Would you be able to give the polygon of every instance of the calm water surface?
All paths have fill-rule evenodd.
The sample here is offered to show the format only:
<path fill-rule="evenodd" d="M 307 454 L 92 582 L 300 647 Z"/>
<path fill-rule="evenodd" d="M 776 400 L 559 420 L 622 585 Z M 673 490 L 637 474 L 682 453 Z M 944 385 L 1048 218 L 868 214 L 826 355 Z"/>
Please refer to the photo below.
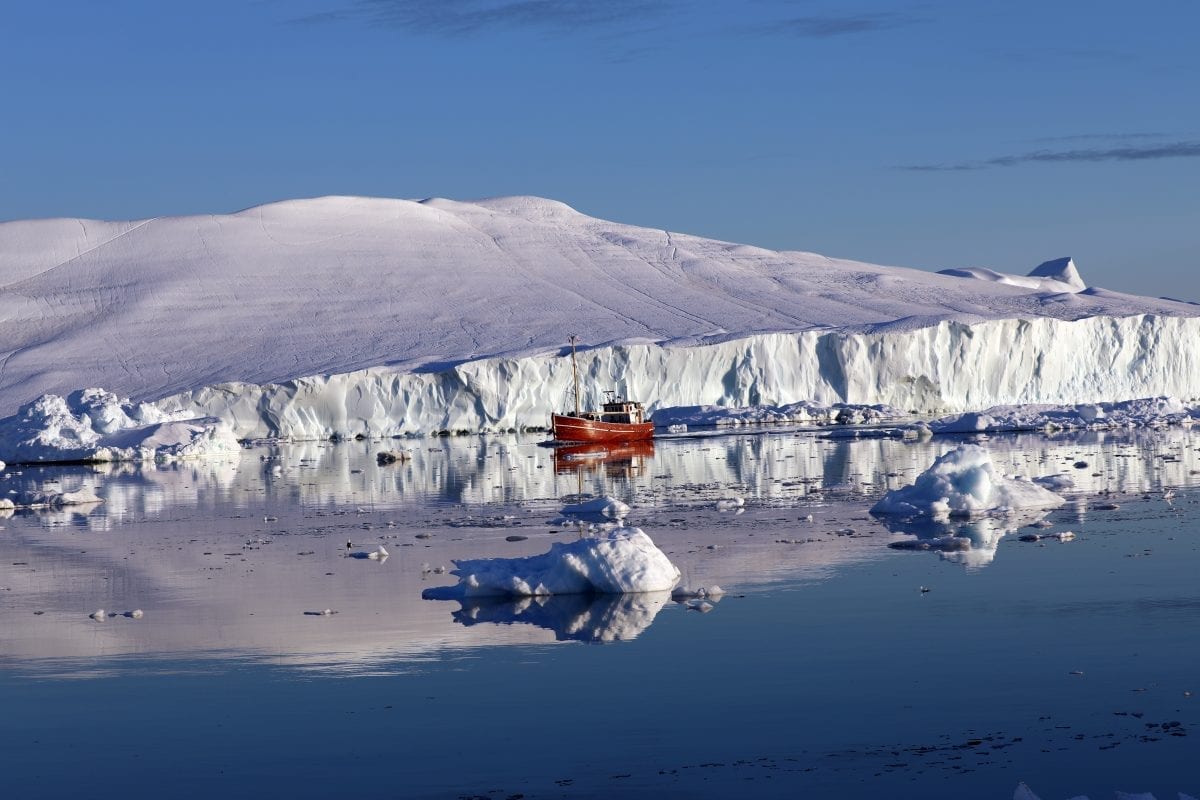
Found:
<path fill-rule="evenodd" d="M 872 520 L 865 511 L 886 489 L 906 484 L 956 441 L 832 440 L 786 431 L 660 441 L 652 452 L 566 459 L 515 436 L 412 441 L 412 461 L 380 467 L 368 442 L 247 449 L 239 459 L 154 468 L 11 468 L 0 476 L 3 492 L 93 486 L 105 504 L 0 519 L 0 752 L 4 752 L 6 796 L 359 797 L 1009 797 L 1022 780 L 1045 799 L 1133 792 L 1200 794 L 1195 755 L 1200 728 L 1200 584 L 1197 580 L 1200 436 L 1174 431 L 995 438 L 985 443 L 1001 469 L 1031 476 L 1068 472 L 1077 488 L 1039 531 L 1074 531 L 1075 542 L 1019 542 L 1041 515 L 970 526 L 971 551 L 946 554 L 890 550 L 889 542 L 938 533 Z M 635 506 L 629 521 L 644 528 L 681 568 L 689 585 L 722 584 L 730 593 L 707 614 L 657 596 L 472 605 L 420 600 L 422 588 L 453 582 L 437 570 L 455 558 L 527 555 L 580 534 L 554 520 L 560 507 L 580 492 L 616 495 Z M 364 550 L 383 543 L 393 555 L 382 563 L 343 558 L 347 539 Z M 146 611 L 143 619 L 88 619 L 98 609 Z M 744 497 L 743 513 L 717 511 L 718 498 Z"/>

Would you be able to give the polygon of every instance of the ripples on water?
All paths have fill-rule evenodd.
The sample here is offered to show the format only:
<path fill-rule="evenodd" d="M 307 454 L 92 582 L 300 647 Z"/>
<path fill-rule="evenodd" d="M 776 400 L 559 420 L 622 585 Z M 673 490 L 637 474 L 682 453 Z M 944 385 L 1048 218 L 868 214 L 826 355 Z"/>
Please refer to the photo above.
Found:
<path fill-rule="evenodd" d="M 310 443 L 249 449 L 236 458 L 165 466 L 11 467 L 0 480 L 3 492 L 94 487 L 103 505 L 11 515 L 0 521 L 0 688 L 10 720 L 0 744 L 27 766 L 16 788 L 53 795 L 103 787 L 112 796 L 156 780 L 178 785 L 166 765 L 186 764 L 191 796 L 257 794 L 266 784 L 291 796 L 327 796 L 332 785 L 365 796 L 564 795 L 862 796 L 1005 797 L 1024 779 L 1045 798 L 1139 790 L 1199 792 L 1184 756 L 1196 714 L 1191 698 L 1200 597 L 1196 587 L 1195 501 L 1200 439 L 1181 430 L 994 437 L 986 444 L 1000 470 L 1030 476 L 1067 473 L 1075 485 L 1067 506 L 1046 516 L 1047 532 L 1075 531 L 1077 541 L 1020 542 L 1015 535 L 1044 516 L 981 520 L 936 530 L 872 518 L 865 511 L 884 491 L 909 483 L 955 440 L 829 439 L 787 431 L 660 440 L 651 452 L 561 455 L 514 436 L 404 441 L 412 460 L 378 466 L 372 443 Z M 457 604 L 420 601 L 422 588 L 447 582 L 452 559 L 537 553 L 577 532 L 550 524 L 565 501 L 590 493 L 619 497 L 694 586 L 721 584 L 731 593 L 706 615 L 656 595 Z M 888 542 L 949 532 L 969 537 L 970 549 L 946 553 L 889 551 Z M 347 539 L 357 548 L 386 544 L 392 556 L 383 563 L 343 558 Z M 87 618 L 98 609 L 145 609 L 143 620 Z M 742 513 L 716 507 L 728 495 L 746 498 Z M 62 757 L 81 767 L 68 774 L 54 766 Z"/>

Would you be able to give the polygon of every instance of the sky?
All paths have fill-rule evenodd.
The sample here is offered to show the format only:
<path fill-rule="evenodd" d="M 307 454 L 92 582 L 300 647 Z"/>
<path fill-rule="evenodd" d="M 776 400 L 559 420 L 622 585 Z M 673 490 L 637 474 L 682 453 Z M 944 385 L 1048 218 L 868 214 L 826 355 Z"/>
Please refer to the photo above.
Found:
<path fill-rule="evenodd" d="M 117 219 L 232 211 L 280 199 L 334 194 L 463 199 L 524 193 L 557 199 L 596 217 L 762 246 L 927 269 L 982 267 L 1024 274 L 1043 260 L 1071 255 L 1087 283 L 1121 291 L 1200 300 L 1200 4 L 1178 0 L 1051 2 L 752 0 L 721 2 L 640 0 L 46 0 L 5 4 L 0 30 L 0 220 L 63 216 Z"/>

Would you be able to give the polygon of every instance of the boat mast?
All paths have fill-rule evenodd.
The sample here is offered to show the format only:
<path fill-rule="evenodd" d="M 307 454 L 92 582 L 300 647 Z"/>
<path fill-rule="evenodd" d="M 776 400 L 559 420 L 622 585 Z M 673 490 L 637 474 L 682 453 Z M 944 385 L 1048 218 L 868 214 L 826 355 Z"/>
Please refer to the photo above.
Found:
<path fill-rule="evenodd" d="M 570 335 L 569 340 L 571 348 L 574 388 L 575 406 L 575 417 L 581 416 L 578 370 L 576 356 L 576 349 L 577 335 Z"/>

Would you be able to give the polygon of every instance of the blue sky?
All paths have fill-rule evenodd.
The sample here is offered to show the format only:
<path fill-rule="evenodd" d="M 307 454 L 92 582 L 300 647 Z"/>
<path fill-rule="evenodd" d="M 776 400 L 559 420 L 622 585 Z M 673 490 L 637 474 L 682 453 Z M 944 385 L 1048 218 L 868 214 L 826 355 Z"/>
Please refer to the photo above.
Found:
<path fill-rule="evenodd" d="M 231 211 L 276 199 L 327 194 L 469 198 L 530 193 L 559 199 L 595 216 L 777 248 L 932 269 L 973 266 L 1023 273 L 1045 259 L 1072 254 L 1087 282 L 1119 290 L 1200 299 L 1200 4 L 1189 2 L 829 2 L 802 0 L 685 3 L 665 0 L 178 0 L 49 1 L 6 6 L 0 26 L 0 219 L 74 215 L 112 219 Z"/>

